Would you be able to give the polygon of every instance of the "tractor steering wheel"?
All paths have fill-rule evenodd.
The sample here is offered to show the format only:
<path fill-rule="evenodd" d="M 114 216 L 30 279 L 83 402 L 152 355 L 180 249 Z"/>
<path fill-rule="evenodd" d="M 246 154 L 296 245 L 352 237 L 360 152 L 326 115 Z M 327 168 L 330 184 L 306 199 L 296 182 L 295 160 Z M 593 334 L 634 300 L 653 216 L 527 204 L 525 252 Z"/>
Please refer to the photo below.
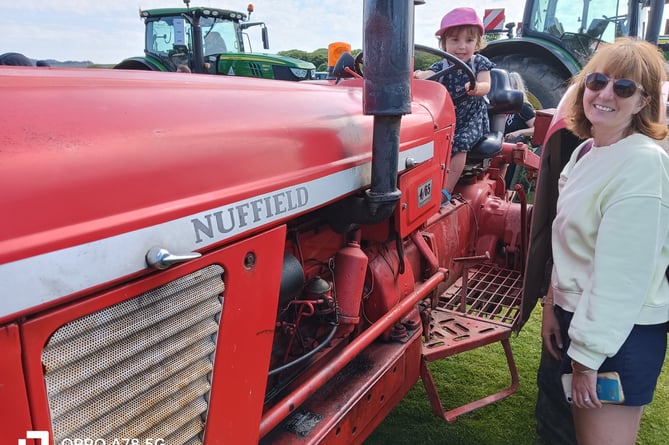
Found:
<path fill-rule="evenodd" d="M 363 70 L 362 65 L 364 65 L 363 56 L 363 50 L 356 55 L 356 56 L 354 60 L 354 64 L 353 69 L 355 72 L 361 76 L 363 76 Z"/>
<path fill-rule="evenodd" d="M 437 80 L 444 75 L 456 70 L 463 70 L 469 81 L 469 90 L 475 89 L 476 85 L 476 76 L 469 65 L 464 62 L 453 55 L 444 51 L 427 46 L 415 44 L 415 50 L 425 52 L 445 59 L 451 64 L 442 70 L 429 76 L 424 80 Z M 358 75 L 363 76 L 363 67 L 364 65 L 363 52 L 359 52 L 355 57 L 353 65 L 353 69 Z M 454 104 L 462 102 L 467 96 L 467 91 L 464 91 L 451 99 Z"/>
<path fill-rule="evenodd" d="M 438 72 L 426 78 L 425 80 L 432 80 L 436 81 L 446 74 L 456 70 L 463 70 L 469 81 L 469 91 L 474 90 L 476 86 L 476 76 L 469 65 L 464 62 L 453 55 L 444 51 L 423 45 L 415 44 L 415 50 L 425 52 L 445 59 L 451 64 Z M 462 102 L 467 96 L 467 91 L 463 91 L 463 92 L 451 98 L 453 102 L 455 104 Z"/>

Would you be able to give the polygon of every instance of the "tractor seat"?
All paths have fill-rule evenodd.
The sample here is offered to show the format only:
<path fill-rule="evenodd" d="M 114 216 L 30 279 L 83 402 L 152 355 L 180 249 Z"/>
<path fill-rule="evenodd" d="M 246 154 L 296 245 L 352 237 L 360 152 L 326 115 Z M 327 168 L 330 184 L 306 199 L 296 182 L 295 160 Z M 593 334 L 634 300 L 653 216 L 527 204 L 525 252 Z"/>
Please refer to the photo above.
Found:
<path fill-rule="evenodd" d="M 491 89 L 487 96 L 488 100 L 488 112 L 490 123 L 490 131 L 487 136 L 477 143 L 467 155 L 467 161 L 478 161 L 496 156 L 502 150 L 502 146 L 506 121 L 506 115 L 518 112 L 521 110 L 524 100 L 522 92 L 511 87 L 508 72 L 505 70 L 497 68 L 490 69 L 491 81 Z"/>
<path fill-rule="evenodd" d="M 204 54 L 205 56 L 213 54 L 222 54 L 227 52 L 227 48 L 224 40 L 220 33 L 214 31 L 210 31 L 205 37 L 205 50 Z"/>

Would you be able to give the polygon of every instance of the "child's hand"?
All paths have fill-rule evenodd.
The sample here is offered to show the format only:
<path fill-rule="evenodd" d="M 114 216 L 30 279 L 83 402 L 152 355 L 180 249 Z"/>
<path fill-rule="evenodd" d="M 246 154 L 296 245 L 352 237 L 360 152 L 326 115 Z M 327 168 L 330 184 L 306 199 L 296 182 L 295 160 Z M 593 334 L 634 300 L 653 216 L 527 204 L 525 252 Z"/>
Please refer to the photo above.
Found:
<path fill-rule="evenodd" d="M 468 95 L 473 96 L 479 95 L 478 94 L 479 84 L 477 83 L 474 88 L 475 89 L 470 90 L 470 82 L 467 82 L 465 85 L 465 90 L 466 90 Z"/>
<path fill-rule="evenodd" d="M 415 70 L 414 73 L 414 78 L 419 79 L 424 79 L 428 77 L 433 74 L 434 74 L 434 72 L 429 70 Z"/>

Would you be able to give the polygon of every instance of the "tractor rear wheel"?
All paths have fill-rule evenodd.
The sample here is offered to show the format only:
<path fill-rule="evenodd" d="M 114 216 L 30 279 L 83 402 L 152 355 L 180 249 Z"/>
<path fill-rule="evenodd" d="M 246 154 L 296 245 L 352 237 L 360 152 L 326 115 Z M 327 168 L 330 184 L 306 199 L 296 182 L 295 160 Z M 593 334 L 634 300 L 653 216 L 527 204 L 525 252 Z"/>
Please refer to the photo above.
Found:
<path fill-rule="evenodd" d="M 519 54 L 507 54 L 505 55 L 491 56 L 490 60 L 494 62 L 498 68 L 502 68 L 510 72 L 517 72 L 522 76 L 526 86 L 528 99 L 535 109 L 543 109 L 556 107 L 565 92 L 569 78 L 564 71 L 555 66 L 547 65 L 539 58 L 535 56 L 527 56 Z"/>

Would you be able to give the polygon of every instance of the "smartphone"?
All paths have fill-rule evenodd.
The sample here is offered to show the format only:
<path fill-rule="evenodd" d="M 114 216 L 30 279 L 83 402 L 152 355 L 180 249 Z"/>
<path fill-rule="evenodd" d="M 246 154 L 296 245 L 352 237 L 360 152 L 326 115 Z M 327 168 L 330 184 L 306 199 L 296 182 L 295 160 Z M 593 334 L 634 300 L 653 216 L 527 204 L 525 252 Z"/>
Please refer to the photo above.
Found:
<path fill-rule="evenodd" d="M 597 375 L 596 394 L 601 403 L 622 404 L 624 401 L 624 395 L 618 372 L 604 372 Z M 562 374 L 562 385 L 566 400 L 570 403 L 572 403 L 571 392 L 572 374 Z"/>

